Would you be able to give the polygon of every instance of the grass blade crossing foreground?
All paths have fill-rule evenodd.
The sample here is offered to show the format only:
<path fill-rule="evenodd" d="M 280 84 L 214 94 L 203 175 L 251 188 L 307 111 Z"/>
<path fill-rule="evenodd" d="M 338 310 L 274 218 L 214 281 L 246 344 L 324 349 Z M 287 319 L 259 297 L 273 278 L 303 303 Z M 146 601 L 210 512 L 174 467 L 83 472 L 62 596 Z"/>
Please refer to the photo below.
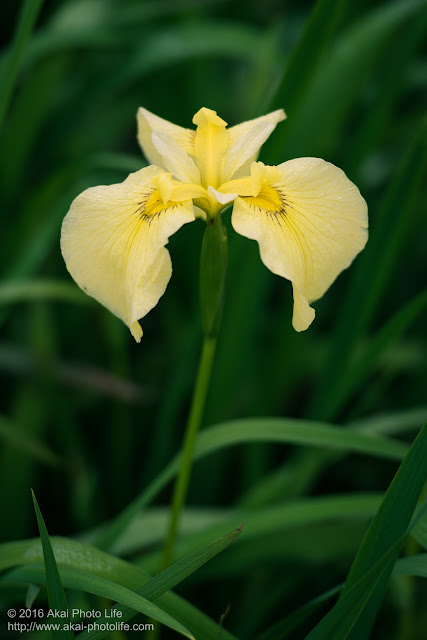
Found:
<path fill-rule="evenodd" d="M 392 572 L 422 489 L 427 478 L 427 423 L 421 430 L 401 465 L 388 490 L 373 521 L 370 526 L 353 563 L 341 594 L 341 599 L 309 636 L 310 640 L 330 637 L 330 621 L 338 620 L 346 611 L 346 621 L 340 629 L 335 628 L 334 640 L 340 640 L 348 637 L 354 640 L 368 637 L 387 587 L 389 578 Z M 325 636 L 315 631 L 319 629 L 329 629 Z M 370 595 L 363 601 L 362 591 Z M 347 611 L 344 603 L 348 604 Z"/>
<path fill-rule="evenodd" d="M 322 620 L 307 637 L 306 640 L 328 640 L 332 637 L 335 640 L 343 640 L 348 637 L 351 631 L 375 590 L 383 578 L 389 562 L 393 555 L 398 551 L 403 540 L 400 540 L 373 566 L 358 580 L 355 582 L 346 594 Z M 370 636 L 360 636 L 367 638 Z"/>
<path fill-rule="evenodd" d="M 305 622 L 324 604 L 336 596 L 342 588 L 343 585 L 339 585 L 306 603 L 282 619 L 275 623 L 260 635 L 256 640 L 276 640 L 279 636 L 281 640 L 285 640 L 301 625 Z M 421 554 L 419 555 L 399 559 L 396 564 L 393 573 L 396 575 L 407 575 L 423 577 L 427 578 L 427 554 Z"/>
<path fill-rule="evenodd" d="M 61 571 L 65 568 L 69 568 L 111 581 L 134 592 L 152 579 L 152 576 L 142 569 L 117 557 L 103 552 L 90 545 L 69 538 L 51 537 L 51 543 Z M 205 640 L 218 640 L 218 624 L 211 619 L 201 611 L 173 592 L 168 592 L 156 598 L 156 604 L 186 627 L 191 628 L 194 635 Z M 33 565 L 40 564 L 43 560 L 43 553 L 39 538 L 22 541 L 0 544 L 0 572 L 21 565 Z M 223 629 L 222 640 L 237 640 L 234 636 Z M 9 576 L 13 574 L 9 573 L 0 579 L 0 584 L 9 585 Z"/>
<path fill-rule="evenodd" d="M 242 532 L 243 525 L 230 533 L 178 561 L 171 566 L 160 573 L 140 588 L 137 593 L 152 601 L 171 589 L 227 547 Z M 128 621 L 136 614 L 129 608 L 119 606 L 113 608 L 122 611 L 121 621 Z M 81 640 L 86 637 L 92 639 L 105 637 L 105 633 L 97 631 L 89 634 L 85 633 L 78 636 Z M 103 618 L 99 618 L 99 622 L 103 623 Z"/>
<path fill-rule="evenodd" d="M 340 586 L 332 589 L 303 605 L 284 618 L 280 620 L 263 632 L 256 640 L 276 640 L 280 637 L 280 640 L 285 640 L 305 621 L 312 615 L 323 605 L 339 593 Z"/>
<path fill-rule="evenodd" d="M 386 438 L 358 433 L 332 425 L 290 419 L 256 418 L 228 422 L 206 429 L 198 435 L 193 461 L 195 461 L 223 448 L 247 442 L 270 442 L 323 447 L 372 455 L 399 460 L 406 454 L 406 446 Z M 178 454 L 150 484 L 107 528 L 96 542 L 97 546 L 109 550 L 114 543 L 138 513 L 151 502 L 176 474 L 179 466 L 180 454 Z"/>
<path fill-rule="evenodd" d="M 96 576 L 81 570 L 68 567 L 62 567 L 59 572 L 64 585 L 68 588 L 92 594 L 118 602 L 130 608 L 134 614 L 141 613 L 189 638 L 194 640 L 194 636 L 181 624 L 158 606 L 130 590 L 107 579 Z M 34 582 L 41 583 L 47 582 L 42 565 L 25 565 L 14 570 L 5 576 L 5 581 L 30 583 Z M 95 621 L 100 624 L 100 617 Z M 88 638 L 88 631 L 83 632 Z M 75 638 L 72 632 L 70 638 Z M 78 622 L 71 619 L 74 624 Z M 109 621 L 105 618 L 104 623 Z"/>
<path fill-rule="evenodd" d="M 46 527 L 34 493 L 32 492 L 34 506 L 38 524 L 43 551 L 45 577 L 46 581 L 48 596 L 49 607 L 62 612 L 68 610 L 68 605 L 59 574 L 55 558 Z M 75 636 L 70 630 L 52 630 L 52 637 L 65 640 L 72 640 Z M 59 619 L 59 623 L 66 623 L 67 619 Z"/>

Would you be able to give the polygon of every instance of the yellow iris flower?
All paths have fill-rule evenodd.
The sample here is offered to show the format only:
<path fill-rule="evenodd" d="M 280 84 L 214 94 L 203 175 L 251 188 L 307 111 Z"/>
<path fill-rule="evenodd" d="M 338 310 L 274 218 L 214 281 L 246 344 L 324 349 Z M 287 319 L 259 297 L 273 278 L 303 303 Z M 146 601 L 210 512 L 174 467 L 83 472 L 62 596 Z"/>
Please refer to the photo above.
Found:
<path fill-rule="evenodd" d="M 321 297 L 339 274 L 365 246 L 367 239 L 367 206 L 358 189 L 339 168 L 319 158 L 299 158 L 273 167 L 256 161 L 259 150 L 279 122 L 286 118 L 282 109 L 230 128 L 215 112 L 206 108 L 200 109 L 193 118 L 196 130 L 181 128 L 141 108 L 138 112 L 138 141 L 151 165 L 129 175 L 123 183 L 89 188 L 75 199 L 62 225 L 61 248 L 68 270 L 79 286 L 125 322 L 138 343 L 143 335 L 139 320 L 153 308 L 164 293 L 172 273 L 171 260 L 166 245 L 170 236 L 198 216 L 208 220 L 216 217 L 233 201 L 232 224 L 237 232 L 258 242 L 262 261 L 272 272 L 292 282 L 294 299 L 293 326 L 298 331 L 306 330 L 316 315 L 310 303 Z"/>

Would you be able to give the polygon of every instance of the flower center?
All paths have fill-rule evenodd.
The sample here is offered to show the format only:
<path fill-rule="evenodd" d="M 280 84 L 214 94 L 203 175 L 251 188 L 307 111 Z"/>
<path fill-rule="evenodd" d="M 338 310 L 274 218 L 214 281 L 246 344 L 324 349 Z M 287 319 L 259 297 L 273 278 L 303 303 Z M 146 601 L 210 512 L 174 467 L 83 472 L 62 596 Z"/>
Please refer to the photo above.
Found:
<path fill-rule="evenodd" d="M 277 189 L 269 185 L 263 185 L 261 189 L 256 197 L 244 196 L 243 199 L 247 201 L 250 206 L 259 209 L 266 211 L 268 213 L 281 213 L 284 209 L 284 205 L 283 198 Z"/>

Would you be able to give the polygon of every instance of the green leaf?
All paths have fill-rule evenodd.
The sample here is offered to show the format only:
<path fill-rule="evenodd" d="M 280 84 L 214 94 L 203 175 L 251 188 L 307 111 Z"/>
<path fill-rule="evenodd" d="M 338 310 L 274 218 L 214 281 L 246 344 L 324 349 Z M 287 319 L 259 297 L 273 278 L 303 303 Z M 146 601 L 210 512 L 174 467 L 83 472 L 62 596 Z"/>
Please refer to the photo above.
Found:
<path fill-rule="evenodd" d="M 105 553 L 89 545 L 73 539 L 53 537 L 51 541 L 60 569 L 67 567 L 112 581 L 134 592 L 140 590 L 141 586 L 148 583 L 152 578 L 146 571 L 114 556 Z M 176 594 L 169 592 L 158 597 L 156 604 L 186 627 L 191 629 L 196 638 L 202 638 L 208 640 L 218 640 L 218 625 L 195 607 Z M 38 538 L 31 540 L 7 543 L 0 545 L 0 571 L 19 565 L 36 564 L 43 561 L 42 547 Z M 222 634 L 222 640 L 236 640 L 232 634 L 224 630 Z M 149 594 L 139 593 L 150 601 Z M 219 548 L 214 542 L 214 550 Z M 235 533 L 231 533 L 228 538 L 233 537 Z M 213 551 L 211 546 L 208 553 Z M 200 562 L 200 549 L 198 553 Z"/>
<path fill-rule="evenodd" d="M 62 583 L 68 588 L 93 594 L 119 603 L 132 609 L 132 614 L 141 613 L 173 629 L 182 635 L 194 640 L 194 636 L 181 624 L 158 606 L 130 590 L 107 579 L 96 576 L 81 570 L 68 567 L 61 567 L 59 572 Z M 4 576 L 4 581 L 19 582 L 31 582 L 48 583 L 42 566 L 29 564 L 15 569 Z M 97 623 L 101 623 L 101 618 L 96 618 Z M 90 636 L 86 630 L 82 635 Z M 109 620 L 102 618 L 103 623 Z M 54 606 L 49 602 L 52 609 Z M 70 637 L 74 638 L 73 632 Z M 120 617 L 120 621 L 125 621 Z"/>
<path fill-rule="evenodd" d="M 372 596 L 387 570 L 388 565 L 395 552 L 399 550 L 402 541 L 399 541 L 355 582 L 329 613 L 320 622 L 307 637 L 306 640 L 328 640 L 333 637 L 336 640 L 345 640 L 349 635 L 359 617 L 362 613 L 367 603 Z"/>
<path fill-rule="evenodd" d="M 0 439 L 14 446 L 21 452 L 49 465 L 56 466 L 59 464 L 59 457 L 33 436 L 23 430 L 3 416 L 0 415 Z"/>
<path fill-rule="evenodd" d="M 141 405 L 150 403 L 152 399 L 152 391 L 148 388 L 142 387 L 129 380 L 118 377 L 108 371 L 94 367 L 85 362 L 71 363 L 73 362 L 56 361 L 49 363 L 49 371 L 54 378 L 63 384 L 71 386 L 128 402 Z M 6 343 L 0 343 L 0 370 L 18 377 L 31 376 L 38 377 L 43 369 L 41 364 L 32 351 L 23 349 Z M 8 428 L 11 440 L 15 438 Z"/>
<path fill-rule="evenodd" d="M 237 529 L 187 556 L 179 560 L 146 583 L 136 592 L 151 601 L 156 600 L 159 596 L 168 591 L 181 582 L 199 568 L 231 544 L 242 531 L 243 524 Z M 134 616 L 134 612 L 125 607 L 114 607 L 123 613 L 119 620 L 126 621 L 130 620 Z M 78 636 L 81 640 L 85 637 L 90 639 L 105 637 L 105 633 L 95 631 L 89 634 L 82 633 Z M 99 618 L 101 624 L 104 618 Z"/>
<path fill-rule="evenodd" d="M 321 453 L 313 450 L 301 451 L 300 456 L 266 474 L 254 485 L 248 488 L 239 501 L 240 506 L 257 507 L 283 500 L 284 496 L 296 497 L 307 491 L 321 471 L 337 461 L 347 453 L 343 451 L 325 451 Z M 391 435 L 419 429 L 427 417 L 427 408 L 420 408 L 386 414 L 375 415 L 349 423 L 347 427 L 355 431 L 361 431 L 369 435 L 376 433 L 386 435 Z"/>
<path fill-rule="evenodd" d="M 275 623 L 259 636 L 257 636 L 257 640 L 285 640 L 300 626 L 305 622 L 323 605 L 339 593 L 343 585 L 338 585 L 301 606 L 296 610 Z M 427 554 L 418 555 L 399 559 L 394 566 L 393 575 L 409 575 L 423 577 L 427 577 Z M 363 585 L 360 585 L 359 592 L 363 590 Z"/>
<path fill-rule="evenodd" d="M 301 528 L 314 529 L 316 525 L 333 521 L 342 522 L 360 519 L 364 520 L 372 517 L 380 503 L 382 495 L 378 493 L 353 493 L 349 496 L 333 495 L 310 497 L 260 508 L 247 508 L 243 506 L 226 510 L 215 510 L 199 514 L 199 511 L 187 508 L 184 512 L 178 547 L 179 554 L 184 555 L 192 552 L 212 539 L 219 536 L 223 530 L 236 527 L 239 522 L 248 522 L 244 538 L 239 545 L 239 549 L 250 542 L 255 546 L 260 537 Z M 161 542 L 167 529 L 168 519 L 168 509 L 156 507 L 148 510 L 137 516 L 115 544 L 113 548 L 115 554 L 126 556 Z M 146 567 L 149 563 L 150 569 L 158 566 L 157 551 L 153 556 L 145 556 L 141 563 Z M 269 550 L 258 549 L 258 553 L 268 555 Z M 88 537 L 88 543 L 93 537 L 92 532 Z M 282 549 L 282 555 L 286 556 L 286 549 Z M 233 553 L 239 553 L 236 548 Z"/>
<path fill-rule="evenodd" d="M 204 430 L 198 435 L 193 460 L 201 459 L 214 452 L 233 445 L 250 442 L 271 442 L 323 447 L 339 450 L 356 452 L 394 459 L 401 459 L 406 451 L 405 445 L 380 437 L 357 433 L 331 425 L 299 420 L 267 418 L 255 418 L 224 423 Z M 158 494 L 175 476 L 179 467 L 179 453 L 149 485 L 111 524 L 95 543 L 102 548 L 110 548 L 138 513 L 152 501 Z"/>
<path fill-rule="evenodd" d="M 369 493 L 367 494 L 337 495 L 308 498 L 296 500 L 258 509 L 248 508 L 237 508 L 226 516 L 218 518 L 218 522 L 179 541 L 177 545 L 177 556 L 181 557 L 191 553 L 211 539 L 216 537 L 225 529 L 229 529 L 244 521 L 246 526 L 244 539 L 236 550 L 235 566 L 240 567 L 242 556 L 249 551 L 252 556 L 247 565 L 269 559 L 270 549 L 262 548 L 265 541 L 279 532 L 286 538 L 288 533 L 291 537 L 298 528 L 302 530 L 332 521 L 337 521 L 337 525 L 352 520 L 356 521 L 355 526 L 357 530 L 357 521 L 366 520 L 373 516 L 381 500 L 381 494 Z M 160 564 L 160 552 L 155 552 L 149 555 L 145 554 L 138 564 L 149 571 L 153 571 Z M 118 548 L 122 552 L 130 552 L 119 539 Z M 144 520 L 142 516 L 137 523 L 139 529 L 144 527 Z M 287 550 L 283 549 L 277 554 L 282 558 L 286 556 Z M 233 565 L 234 553 L 228 562 Z"/>
<path fill-rule="evenodd" d="M 401 411 L 396 411 L 389 413 L 380 413 L 356 420 L 351 421 L 349 425 L 353 429 L 371 433 L 380 433 L 384 435 L 394 435 L 398 433 L 403 433 L 419 428 L 427 419 L 427 406 L 422 407 L 417 407 Z"/>
<path fill-rule="evenodd" d="M 380 507 L 365 536 L 347 577 L 341 596 L 343 600 L 360 581 L 366 581 L 366 590 L 370 590 L 369 604 L 352 632 L 351 638 L 364 638 L 368 637 L 384 595 L 391 574 L 422 489 L 427 477 L 427 423 L 421 430 L 402 463 L 382 501 Z M 388 558 L 383 567 L 372 570 L 386 557 Z M 353 610 L 355 623 L 361 611 Z"/>
<path fill-rule="evenodd" d="M 309 155 L 329 155 L 334 144 L 341 144 L 344 135 L 344 124 L 355 125 L 348 119 L 359 103 L 368 82 L 377 82 L 374 73 L 383 57 L 388 54 L 388 47 L 393 45 L 393 38 L 399 37 L 399 31 L 418 19 L 425 10 L 425 0 L 407 0 L 403 3 L 398 0 L 394 1 L 377 5 L 353 19 L 342 33 L 337 41 L 333 42 L 326 56 L 315 72 L 297 110 L 281 132 L 272 141 L 275 145 L 270 159 L 276 163 L 296 156 Z M 282 105 L 286 110 L 288 101 L 284 101 Z M 317 126 L 322 122 L 322 127 Z"/>
<path fill-rule="evenodd" d="M 318 0 L 311 12 L 300 37 L 285 67 L 284 74 L 268 109 L 264 107 L 263 112 L 271 109 L 284 108 L 291 117 L 296 113 L 303 100 L 324 52 L 329 45 L 335 33 L 348 0 Z M 274 146 L 274 157 L 280 157 L 280 152 L 283 148 L 287 132 L 283 126 L 275 133 Z"/>
<path fill-rule="evenodd" d="M 349 367 L 346 375 L 341 377 L 336 383 L 334 397 L 329 404 L 329 411 L 336 415 L 344 405 L 354 391 L 368 376 L 372 369 L 377 363 L 382 353 L 409 328 L 418 316 L 425 311 L 427 304 L 427 289 L 407 303 L 395 315 L 391 317 L 371 340 L 361 356 L 357 358 L 353 365 Z"/>
<path fill-rule="evenodd" d="M 40 592 L 41 588 L 39 584 L 29 584 L 26 596 L 25 603 L 26 608 L 30 608 L 29 609 L 33 607 L 34 603 Z"/>
<path fill-rule="evenodd" d="M 43 550 L 44 568 L 42 571 L 45 575 L 48 596 L 49 608 L 63 612 L 68 610 L 68 604 L 61 581 L 52 547 L 44 521 L 35 496 L 34 492 L 32 492 L 33 501 Z M 74 638 L 74 634 L 70 631 L 62 629 L 60 630 L 52 630 L 52 637 L 60 639 L 71 640 Z M 58 621 L 62 623 L 63 619 Z"/>
<path fill-rule="evenodd" d="M 338 322 L 335 338 L 325 370 L 308 410 L 308 414 L 325 419 L 330 419 L 335 415 L 337 410 L 335 397 L 337 388 L 342 384 L 343 370 L 347 371 L 349 362 L 359 340 L 369 326 L 388 286 L 403 245 L 409 234 L 415 227 L 414 216 L 418 209 L 418 194 L 427 166 L 427 146 L 426 142 L 427 118 L 412 143 L 398 173 L 392 183 L 376 216 L 376 224 L 374 230 L 354 272 Z M 402 317 L 398 314 L 397 328 L 402 321 Z M 380 265 L 377 256 L 381 255 Z M 392 325 L 392 332 L 397 329 Z M 413 303 L 417 306 L 421 301 Z"/>
<path fill-rule="evenodd" d="M 423 553 L 399 559 L 395 566 L 394 570 L 394 574 L 399 575 L 406 575 L 427 578 L 427 553 Z"/>
<path fill-rule="evenodd" d="M 105 152 L 103 153 L 96 153 L 89 157 L 87 163 L 89 169 L 105 169 L 119 172 L 128 173 L 135 172 L 146 166 L 143 156 L 121 153 Z"/>
<path fill-rule="evenodd" d="M 411 532 L 412 537 L 416 540 L 418 544 L 422 546 L 427 551 L 427 517 L 422 517 L 417 523 L 414 528 Z"/>
<path fill-rule="evenodd" d="M 289 637 L 294 631 L 323 605 L 338 594 L 341 587 L 338 586 L 313 599 L 274 624 L 263 632 L 256 640 L 284 640 Z"/>
<path fill-rule="evenodd" d="M 6 64 L 4 64 L 0 85 L 0 128 L 1 128 L 18 75 L 21 62 L 23 58 L 27 44 L 44 0 L 25 0 L 22 5 L 13 41 Z"/>
<path fill-rule="evenodd" d="M 167 27 L 148 34 L 138 47 L 119 81 L 121 86 L 136 80 L 140 81 L 141 77 L 178 62 L 205 56 L 216 56 L 249 59 L 256 57 L 259 31 L 243 23 L 232 24 L 228 21 L 212 20 L 177 24 L 173 28 Z"/>
<path fill-rule="evenodd" d="M 79 303 L 86 303 L 90 301 L 90 298 L 82 292 L 79 288 L 72 284 L 60 281 L 50 280 L 32 280 L 28 281 L 21 281 L 3 282 L 0 286 L 0 305 L 39 300 L 56 300 Z"/>

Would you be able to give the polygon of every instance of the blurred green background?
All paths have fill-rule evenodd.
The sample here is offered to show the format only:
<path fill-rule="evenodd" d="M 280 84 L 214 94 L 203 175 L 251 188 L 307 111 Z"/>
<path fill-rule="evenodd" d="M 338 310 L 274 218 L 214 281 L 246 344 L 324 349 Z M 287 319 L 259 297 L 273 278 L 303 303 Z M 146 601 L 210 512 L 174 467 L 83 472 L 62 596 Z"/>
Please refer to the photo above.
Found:
<path fill-rule="evenodd" d="M 425 418 L 427 373 L 426 338 L 426 47 L 427 4 L 416 0 L 362 2 L 238 1 L 36 0 L 31 3 L 7 2 L 2 5 L 0 192 L 1 209 L 0 356 L 0 531 L 3 542 L 38 535 L 29 487 L 35 490 L 50 533 L 72 537 L 102 524 L 122 510 L 180 448 L 201 342 L 198 302 L 198 268 L 203 222 L 186 226 L 170 240 L 174 275 L 160 304 L 143 320 L 144 338 L 137 346 L 125 325 L 79 291 L 67 273 L 59 248 L 60 225 L 74 197 L 89 186 L 119 182 L 146 163 L 136 143 L 136 110 L 140 106 L 187 128 L 202 105 L 216 110 L 231 125 L 283 106 L 288 115 L 262 150 L 261 159 L 272 164 L 302 156 L 319 156 L 341 167 L 359 187 L 369 206 L 370 240 L 365 250 L 316 305 L 316 320 L 307 332 L 296 334 L 291 327 L 292 295 L 290 283 L 274 276 L 261 264 L 256 244 L 234 233 L 229 223 L 229 262 L 225 310 L 205 419 L 206 425 L 247 416 L 277 416 L 315 419 L 345 425 L 369 418 L 377 429 L 416 430 Z M 368 510 L 345 521 L 337 515 L 314 526 L 283 530 L 273 523 L 252 543 L 243 539 L 181 586 L 180 593 L 217 620 L 231 601 L 226 626 L 243 639 L 343 579 L 371 514 Z M 385 491 L 397 464 L 355 454 L 347 458 L 283 445 L 254 443 L 227 449 L 194 466 L 186 521 L 189 536 L 209 527 L 240 504 L 253 509 L 282 505 L 305 496 Z M 406 596 L 413 614 L 410 638 L 424 640 L 427 614 L 420 605 L 426 587 L 395 582 L 378 623 L 379 638 L 401 637 L 407 621 Z M 163 534 L 170 490 L 163 491 L 143 528 L 148 539 L 130 545 L 130 558 L 145 551 L 147 567 Z M 7 605 L 16 593 L 0 586 L 0 603 Z"/>

